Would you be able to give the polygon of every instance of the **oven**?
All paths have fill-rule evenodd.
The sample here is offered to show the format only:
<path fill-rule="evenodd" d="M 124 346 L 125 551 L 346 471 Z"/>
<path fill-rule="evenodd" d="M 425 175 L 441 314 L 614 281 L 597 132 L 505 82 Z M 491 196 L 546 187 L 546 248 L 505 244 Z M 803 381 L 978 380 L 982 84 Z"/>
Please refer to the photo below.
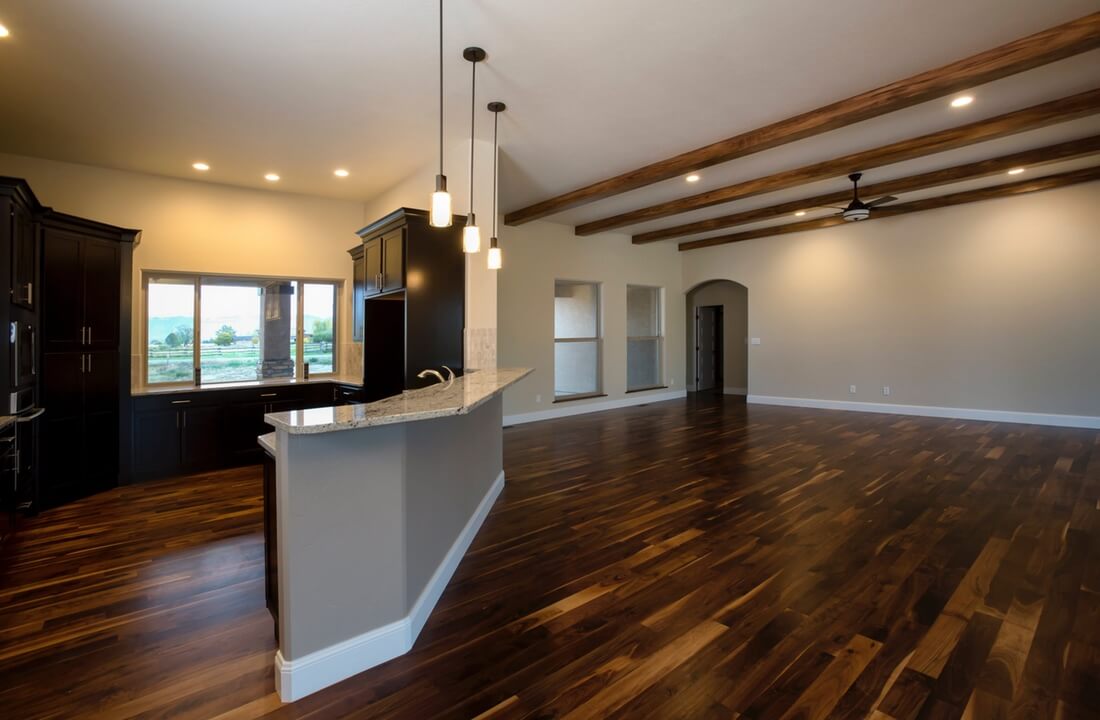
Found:
<path fill-rule="evenodd" d="M 11 377 L 11 386 L 15 389 L 33 387 L 36 379 L 36 331 L 32 324 L 20 321 L 11 321 L 9 329 L 9 338 Z M 16 414 L 14 407 L 10 407 L 11 414 Z"/>

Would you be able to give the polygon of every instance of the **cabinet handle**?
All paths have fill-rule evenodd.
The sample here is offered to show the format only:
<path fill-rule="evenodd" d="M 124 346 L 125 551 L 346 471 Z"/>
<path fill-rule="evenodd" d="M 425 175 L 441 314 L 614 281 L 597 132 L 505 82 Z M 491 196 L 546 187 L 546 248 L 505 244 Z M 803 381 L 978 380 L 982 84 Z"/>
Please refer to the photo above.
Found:
<path fill-rule="evenodd" d="M 84 345 L 86 344 L 86 333 L 87 329 L 86 326 L 82 326 L 81 329 L 81 344 Z"/>
<path fill-rule="evenodd" d="M 187 423 L 187 415 L 186 411 L 182 411 L 180 414 L 182 415 L 182 427 L 186 429 Z"/>
<path fill-rule="evenodd" d="M 274 392 L 269 392 L 271 393 L 261 393 L 260 397 L 276 397 L 278 393 Z"/>
<path fill-rule="evenodd" d="M 87 332 L 87 344 L 91 345 L 92 343 L 92 327 L 88 325 Z"/>
<path fill-rule="evenodd" d="M 28 282 L 26 285 L 26 294 L 25 301 L 27 305 L 33 304 L 33 282 Z"/>
<path fill-rule="evenodd" d="M 181 412 L 177 411 L 176 416 L 176 426 L 177 430 L 180 429 L 180 413 Z"/>
<path fill-rule="evenodd" d="M 81 355 L 81 368 L 80 370 L 81 374 L 85 374 L 85 360 L 86 356 L 83 352 Z"/>
<path fill-rule="evenodd" d="M 92 354 L 89 353 L 87 356 L 87 372 L 90 373 L 92 372 Z"/>
<path fill-rule="evenodd" d="M 171 401 L 171 404 L 175 404 L 179 405 L 184 404 L 188 404 L 192 401 L 191 400 L 186 399 L 182 400 L 175 400 Z"/>

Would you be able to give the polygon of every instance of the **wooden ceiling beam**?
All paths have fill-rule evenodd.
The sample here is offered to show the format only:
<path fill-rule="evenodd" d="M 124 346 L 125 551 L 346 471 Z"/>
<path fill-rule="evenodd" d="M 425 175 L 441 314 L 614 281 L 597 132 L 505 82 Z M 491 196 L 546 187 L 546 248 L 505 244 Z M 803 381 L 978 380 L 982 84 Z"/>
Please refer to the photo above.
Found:
<path fill-rule="evenodd" d="M 869 199 L 881 196 L 908 192 L 995 175 L 1017 167 L 1035 167 L 1100 153 L 1100 134 L 990 159 L 863 186 L 859 189 L 861 196 Z M 645 244 L 677 237 L 692 235 L 785 216 L 797 211 L 838 204 L 846 205 L 851 200 L 852 192 L 850 187 L 845 190 L 792 201 L 644 233 L 633 236 L 633 244 Z"/>
<path fill-rule="evenodd" d="M 848 98 L 769 125 L 728 138 L 507 213 L 504 220 L 507 225 L 518 225 L 575 207 L 758 152 L 817 135 L 1028 70 L 1100 47 L 1100 16 L 1098 12 L 964 59 Z"/>
<path fill-rule="evenodd" d="M 690 196 L 657 204 L 579 225 L 574 229 L 577 235 L 589 235 L 717 205 L 748 197 L 842 176 L 852 173 L 910 160 L 1064 122 L 1100 112 L 1100 88 L 1001 115 L 872 149 L 742 182 Z"/>
<path fill-rule="evenodd" d="M 1032 179 L 919 200 L 893 206 L 884 206 L 872 210 L 870 217 L 863 222 L 992 199 L 1008 197 L 1100 180 L 1100 166 Z M 688 251 L 760 238 L 776 236 L 836 226 L 846 222 L 839 215 L 758 229 L 717 237 L 680 243 L 678 247 L 680 251 Z"/>

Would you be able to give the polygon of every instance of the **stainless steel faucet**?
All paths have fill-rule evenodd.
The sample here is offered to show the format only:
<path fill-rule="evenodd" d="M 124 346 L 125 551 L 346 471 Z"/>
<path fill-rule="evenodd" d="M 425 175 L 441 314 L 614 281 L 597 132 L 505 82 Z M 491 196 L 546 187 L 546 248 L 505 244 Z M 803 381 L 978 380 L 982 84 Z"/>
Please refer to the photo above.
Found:
<path fill-rule="evenodd" d="M 432 369 L 427 369 L 420 372 L 417 377 L 422 379 L 430 376 L 434 376 L 441 383 L 446 382 L 442 374 L 436 370 Z"/>

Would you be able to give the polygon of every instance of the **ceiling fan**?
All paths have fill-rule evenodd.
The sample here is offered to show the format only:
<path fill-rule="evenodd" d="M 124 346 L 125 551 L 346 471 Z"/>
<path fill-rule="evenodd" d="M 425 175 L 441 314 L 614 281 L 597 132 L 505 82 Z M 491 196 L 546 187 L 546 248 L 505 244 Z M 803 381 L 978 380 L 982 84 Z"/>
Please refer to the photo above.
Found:
<path fill-rule="evenodd" d="M 862 202 L 859 198 L 858 191 L 858 183 L 863 173 L 857 172 L 849 175 L 848 178 L 853 182 L 853 199 L 849 205 L 842 209 L 841 215 L 845 221 L 859 221 L 867 219 L 870 215 L 871 209 L 890 202 L 896 201 L 897 198 L 889 195 L 878 198 L 867 203 Z"/>

